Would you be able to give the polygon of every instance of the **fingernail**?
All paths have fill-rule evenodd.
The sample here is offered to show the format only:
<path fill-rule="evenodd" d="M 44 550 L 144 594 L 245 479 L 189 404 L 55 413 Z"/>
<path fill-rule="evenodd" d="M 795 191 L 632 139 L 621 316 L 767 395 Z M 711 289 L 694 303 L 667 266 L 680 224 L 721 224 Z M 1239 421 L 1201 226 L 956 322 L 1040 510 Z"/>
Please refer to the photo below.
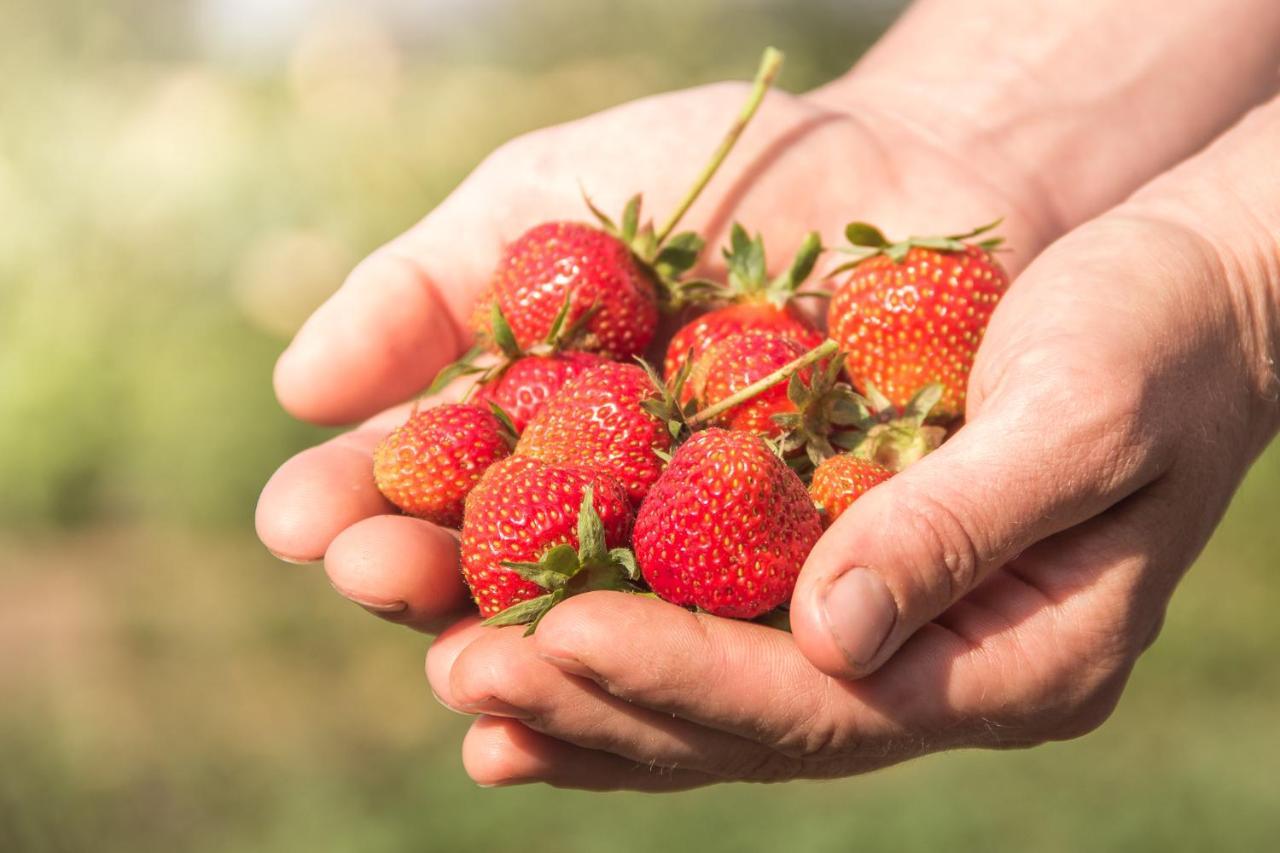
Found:
<path fill-rule="evenodd" d="M 458 709 L 463 713 L 502 717 L 520 720 L 528 720 L 533 718 L 529 712 L 494 697 L 487 697 L 480 700 L 462 705 Z"/>
<path fill-rule="evenodd" d="M 596 674 L 578 660 L 572 657 L 568 656 L 539 653 L 539 657 L 546 662 L 568 673 L 588 679 L 596 679 Z"/>
<path fill-rule="evenodd" d="M 274 557 L 280 561 L 295 565 L 313 565 L 321 562 L 321 559 L 311 558 L 299 558 L 286 555 L 268 548 L 268 552 Z"/>
<path fill-rule="evenodd" d="M 402 600 L 384 601 L 380 602 L 366 599 L 341 589 L 331 582 L 332 588 L 340 595 L 370 612 L 376 615 L 385 616 L 400 613 L 408 609 L 407 602 Z"/>
<path fill-rule="evenodd" d="M 851 666 L 860 667 L 870 662 L 884 644 L 896 621 L 898 608 L 884 581 L 874 572 L 865 568 L 854 568 L 838 577 L 828 585 L 821 602 L 821 610 L 827 628 Z"/>

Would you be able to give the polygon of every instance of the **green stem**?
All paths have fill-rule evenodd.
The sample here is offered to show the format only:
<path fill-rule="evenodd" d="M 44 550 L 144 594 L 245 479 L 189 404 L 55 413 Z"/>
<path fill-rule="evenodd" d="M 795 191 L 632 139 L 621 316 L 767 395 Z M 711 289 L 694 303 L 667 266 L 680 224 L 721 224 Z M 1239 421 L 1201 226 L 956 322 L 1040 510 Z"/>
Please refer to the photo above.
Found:
<path fill-rule="evenodd" d="M 789 379 L 792 375 L 817 361 L 835 353 L 839 346 L 834 340 L 828 340 L 817 347 L 734 394 L 698 412 L 688 420 L 688 426 L 692 428 L 699 426 L 713 419 L 724 412 L 756 396 L 771 387 Z"/>
<path fill-rule="evenodd" d="M 714 175 L 758 109 L 766 93 L 779 71 L 783 60 L 783 53 L 770 46 L 764 52 L 749 96 L 738 117 L 696 181 L 656 235 L 656 242 L 660 245 L 668 237 Z"/>

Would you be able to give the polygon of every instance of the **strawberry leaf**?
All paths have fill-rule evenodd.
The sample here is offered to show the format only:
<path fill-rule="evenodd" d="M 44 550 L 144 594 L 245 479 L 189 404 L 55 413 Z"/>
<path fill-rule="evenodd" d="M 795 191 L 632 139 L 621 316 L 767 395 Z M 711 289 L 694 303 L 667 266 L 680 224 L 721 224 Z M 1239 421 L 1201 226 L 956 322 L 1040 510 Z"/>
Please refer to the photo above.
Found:
<path fill-rule="evenodd" d="M 486 350 L 482 345 L 476 345 L 469 350 L 459 359 L 446 366 L 440 371 L 427 389 L 425 394 L 434 395 L 439 393 L 452 382 L 461 377 L 485 372 L 486 368 L 474 364 L 474 360 L 480 357 Z"/>
<path fill-rule="evenodd" d="M 603 523 L 593 504 L 594 490 L 588 485 L 584 490 L 579 512 L 577 532 L 579 543 L 575 559 L 583 566 L 596 564 L 605 561 L 607 553 Z"/>
<path fill-rule="evenodd" d="M 886 249 L 891 243 L 877 227 L 864 222 L 851 222 L 845 228 L 845 237 L 853 246 L 876 249 Z"/>
<path fill-rule="evenodd" d="M 490 317 L 492 338 L 503 354 L 511 358 L 519 357 L 521 351 L 513 331 L 500 307 L 495 300 L 491 308 Z"/>
<path fill-rule="evenodd" d="M 629 199 L 625 206 L 622 219 L 620 237 L 625 244 L 631 245 L 635 239 L 639 229 L 639 220 L 641 204 L 641 194 L 636 194 Z"/>
<path fill-rule="evenodd" d="M 563 593 L 556 592 L 543 595 L 515 604 L 485 620 L 482 625 L 493 627 L 528 624 L 535 625 L 550 608 L 563 599 Z"/>
<path fill-rule="evenodd" d="M 634 554 L 628 547 L 610 549 L 609 554 L 610 562 L 622 569 L 628 579 L 632 581 L 640 581 L 641 574 Z"/>

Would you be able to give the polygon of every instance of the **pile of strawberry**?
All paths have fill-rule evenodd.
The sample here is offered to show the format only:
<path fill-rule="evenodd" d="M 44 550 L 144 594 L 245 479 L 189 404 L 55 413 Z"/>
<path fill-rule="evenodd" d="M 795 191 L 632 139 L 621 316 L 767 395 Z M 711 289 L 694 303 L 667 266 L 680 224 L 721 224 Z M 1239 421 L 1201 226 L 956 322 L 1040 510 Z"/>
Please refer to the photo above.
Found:
<path fill-rule="evenodd" d="M 404 512 L 461 531 L 462 571 L 480 611 L 491 624 L 536 624 L 549 608 L 576 592 L 606 589 L 645 593 L 721 616 L 753 620 L 788 604 L 800 567 L 824 529 L 860 496 L 937 447 L 960 416 L 973 355 L 1009 278 L 992 254 L 999 240 L 974 241 L 993 226 L 960 235 L 893 242 L 864 222 L 846 228 L 852 259 L 835 269 L 833 291 L 801 289 L 823 250 L 818 234 L 809 234 L 786 272 L 768 277 L 763 240 L 734 225 L 723 282 L 684 278 L 704 246 L 698 234 L 671 232 L 754 113 L 778 68 L 781 55 L 768 50 L 747 105 L 709 166 L 662 228 L 641 221 L 639 196 L 631 200 L 617 224 L 592 206 L 598 224 L 560 221 L 537 224 L 507 247 L 473 321 L 478 345 L 440 375 L 432 391 L 466 377 L 471 381 L 462 401 L 415 410 L 375 451 L 374 477 L 381 492 Z M 651 350 L 664 312 L 687 318 L 666 347 L 662 375 L 640 358 Z M 829 298 L 825 334 L 796 305 L 807 296 Z"/>

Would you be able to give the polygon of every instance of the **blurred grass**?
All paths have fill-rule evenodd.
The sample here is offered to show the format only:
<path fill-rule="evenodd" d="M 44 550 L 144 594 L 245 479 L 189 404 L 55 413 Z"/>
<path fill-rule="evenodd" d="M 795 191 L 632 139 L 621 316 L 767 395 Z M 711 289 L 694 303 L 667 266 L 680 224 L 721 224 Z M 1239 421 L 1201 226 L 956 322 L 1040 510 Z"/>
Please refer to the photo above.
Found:
<path fill-rule="evenodd" d="M 249 519 L 258 488 L 280 460 L 323 434 L 283 416 L 270 397 L 270 366 L 289 333 L 365 252 L 417 219 L 488 150 L 512 134 L 651 92 L 749 72 L 762 43 L 777 42 L 790 53 L 785 85 L 799 89 L 839 72 L 883 25 L 895 4 L 640 2 L 601 11 L 588 1 L 455 3 L 314 4 L 295 32 L 253 26 L 251 2 L 0 2 L 0 421 L 0 851 L 524 849 L 528 851 L 801 849 L 1265 850 L 1280 829 L 1280 699 L 1276 495 L 1280 487 L 1280 448 L 1257 465 L 1219 533 L 1175 601 L 1162 639 L 1142 661 L 1115 719 L 1088 739 L 1015 754 L 954 753 L 846 783 L 727 788 L 664 798 L 585 795 L 530 788 L 479 792 L 460 770 L 456 747 L 465 722 L 435 706 L 419 673 L 426 641 L 371 619 L 333 596 L 314 569 L 277 565 L 252 539 Z"/>

